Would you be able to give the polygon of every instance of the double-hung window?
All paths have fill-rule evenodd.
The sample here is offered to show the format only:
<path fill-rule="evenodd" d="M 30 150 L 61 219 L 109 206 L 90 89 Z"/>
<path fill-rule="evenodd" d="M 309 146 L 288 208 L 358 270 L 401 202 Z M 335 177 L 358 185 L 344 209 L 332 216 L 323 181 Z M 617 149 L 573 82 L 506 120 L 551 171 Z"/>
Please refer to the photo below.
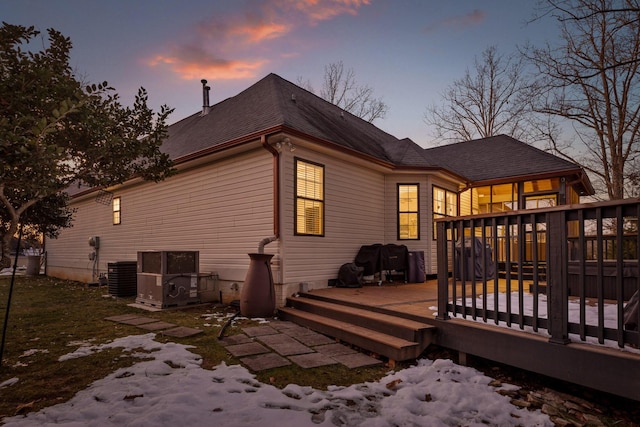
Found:
<path fill-rule="evenodd" d="M 112 201 L 113 223 L 113 225 L 117 225 L 121 224 L 121 198 L 119 197 L 114 197 Z"/>
<path fill-rule="evenodd" d="M 295 158 L 295 186 L 296 190 L 295 197 L 295 235 L 324 236 L 324 166 L 314 163 Z"/>
<path fill-rule="evenodd" d="M 458 215 L 458 202 L 457 193 L 435 186 L 433 186 L 433 219 L 435 220 L 441 218 L 449 217 Z M 433 229 L 433 239 L 436 239 L 436 228 L 434 220 Z"/>
<path fill-rule="evenodd" d="M 398 240 L 417 240 L 420 238 L 419 231 L 419 184 L 398 184 L 397 188 L 398 200 Z"/>

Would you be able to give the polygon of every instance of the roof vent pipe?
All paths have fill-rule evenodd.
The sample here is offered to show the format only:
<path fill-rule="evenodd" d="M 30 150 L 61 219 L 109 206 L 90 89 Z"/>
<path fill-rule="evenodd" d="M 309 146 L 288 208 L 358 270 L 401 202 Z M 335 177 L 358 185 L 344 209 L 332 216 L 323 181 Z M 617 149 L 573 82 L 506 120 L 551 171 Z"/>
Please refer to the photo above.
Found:
<path fill-rule="evenodd" d="M 209 94 L 210 88 L 207 84 L 207 80 L 203 79 L 202 78 L 201 82 L 203 86 L 203 101 L 202 116 L 207 115 L 210 111 L 210 107 Z"/>

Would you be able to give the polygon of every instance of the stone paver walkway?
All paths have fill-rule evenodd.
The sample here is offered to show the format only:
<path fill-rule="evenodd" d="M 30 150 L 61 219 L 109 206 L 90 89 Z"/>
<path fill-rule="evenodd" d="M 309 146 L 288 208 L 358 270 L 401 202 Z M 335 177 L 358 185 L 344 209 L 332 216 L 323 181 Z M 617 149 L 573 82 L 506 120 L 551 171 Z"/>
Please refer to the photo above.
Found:
<path fill-rule="evenodd" d="M 242 329 L 243 333 L 225 337 L 219 341 L 228 351 L 252 371 L 258 371 L 295 364 L 303 368 L 310 368 L 335 364 L 341 364 L 349 368 L 355 368 L 380 364 L 380 360 L 361 353 L 326 336 L 291 322 L 286 321 L 274 320 L 269 325 L 246 327 Z M 135 326 L 148 331 L 157 332 L 165 336 L 180 337 L 187 337 L 204 332 L 199 329 L 178 326 L 174 324 L 135 314 L 108 317 L 104 320 Z"/>
<path fill-rule="evenodd" d="M 163 335 L 175 337 L 186 337 L 195 335 L 204 332 L 199 329 L 178 326 L 174 324 L 143 316 L 132 314 L 126 314 L 124 315 L 113 316 L 105 318 L 105 320 L 123 324 L 132 325 L 150 331 L 156 331 Z"/>
<path fill-rule="evenodd" d="M 273 321 L 268 325 L 242 328 L 243 333 L 226 337 L 220 341 L 232 355 L 239 358 L 241 362 L 254 372 L 289 365 L 293 363 L 303 368 L 310 368 L 335 364 L 341 364 L 349 368 L 354 368 L 381 364 L 380 360 L 361 353 L 326 336 L 288 321 Z"/>

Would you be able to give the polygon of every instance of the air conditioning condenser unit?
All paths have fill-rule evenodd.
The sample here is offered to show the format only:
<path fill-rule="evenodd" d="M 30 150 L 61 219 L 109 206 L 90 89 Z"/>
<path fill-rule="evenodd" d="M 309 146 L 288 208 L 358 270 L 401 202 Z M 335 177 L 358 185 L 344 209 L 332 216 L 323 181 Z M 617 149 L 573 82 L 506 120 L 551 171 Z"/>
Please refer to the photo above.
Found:
<path fill-rule="evenodd" d="M 200 303 L 200 295 L 198 285 L 199 263 L 199 251 L 142 251 L 137 253 L 137 292 L 136 303 L 149 305 L 160 308 L 167 308 Z"/>

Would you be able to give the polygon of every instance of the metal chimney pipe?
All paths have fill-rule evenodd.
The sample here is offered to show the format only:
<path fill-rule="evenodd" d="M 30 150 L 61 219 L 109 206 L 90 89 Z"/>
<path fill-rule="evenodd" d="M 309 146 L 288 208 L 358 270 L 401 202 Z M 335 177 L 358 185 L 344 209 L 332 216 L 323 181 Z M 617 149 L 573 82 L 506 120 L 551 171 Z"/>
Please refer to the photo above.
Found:
<path fill-rule="evenodd" d="M 210 109 L 209 96 L 210 87 L 208 86 L 207 85 L 207 80 L 203 79 L 202 78 L 201 82 L 203 86 L 203 105 L 202 114 L 203 116 L 209 113 Z"/>

